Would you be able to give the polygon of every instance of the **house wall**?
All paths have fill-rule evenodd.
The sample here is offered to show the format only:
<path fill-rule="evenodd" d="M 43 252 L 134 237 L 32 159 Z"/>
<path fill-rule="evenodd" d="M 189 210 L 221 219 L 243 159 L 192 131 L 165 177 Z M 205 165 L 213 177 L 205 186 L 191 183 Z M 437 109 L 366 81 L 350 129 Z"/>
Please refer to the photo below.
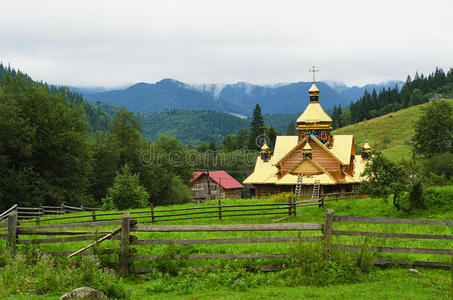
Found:
<path fill-rule="evenodd" d="M 258 198 L 265 198 L 278 193 L 289 192 L 294 193 L 295 185 L 278 186 L 271 184 L 260 184 L 262 185 L 255 184 L 256 188 L 255 197 Z M 320 192 L 321 196 L 325 194 L 335 193 L 350 192 L 354 191 L 354 186 L 357 186 L 357 184 L 340 184 L 336 185 L 321 185 L 321 189 Z M 311 198 L 313 187 L 312 185 L 303 185 L 301 198 Z"/>

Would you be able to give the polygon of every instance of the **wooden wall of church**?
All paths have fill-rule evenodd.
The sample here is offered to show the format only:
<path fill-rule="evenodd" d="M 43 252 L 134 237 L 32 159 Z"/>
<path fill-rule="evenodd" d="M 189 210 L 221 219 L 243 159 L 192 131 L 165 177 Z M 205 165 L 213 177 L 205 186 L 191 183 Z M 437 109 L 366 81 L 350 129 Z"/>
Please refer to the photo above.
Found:
<path fill-rule="evenodd" d="M 314 142 L 310 142 L 310 146 L 312 147 L 312 156 L 313 160 L 327 170 L 329 173 L 334 172 L 338 172 L 340 169 L 340 164 L 332 155 L 327 152 L 316 143 Z"/>

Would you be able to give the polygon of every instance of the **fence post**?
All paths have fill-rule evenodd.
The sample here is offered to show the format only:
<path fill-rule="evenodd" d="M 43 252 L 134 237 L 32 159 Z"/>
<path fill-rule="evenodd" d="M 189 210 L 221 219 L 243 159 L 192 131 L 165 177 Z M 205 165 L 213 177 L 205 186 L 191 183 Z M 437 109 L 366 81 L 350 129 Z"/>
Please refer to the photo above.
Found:
<path fill-rule="evenodd" d="M 151 214 L 151 218 L 153 223 L 155 222 L 154 207 L 154 206 L 152 202 L 150 202 Z"/>
<path fill-rule="evenodd" d="M 121 237 L 120 260 L 120 274 L 124 277 L 126 277 L 129 273 L 129 254 L 130 232 L 130 213 L 124 213 L 122 219 L 122 230 Z"/>
<path fill-rule="evenodd" d="M 293 199 L 292 203 L 293 205 L 293 216 L 296 217 L 297 211 L 296 197 L 295 196 L 291 199 Z"/>
<path fill-rule="evenodd" d="M 39 227 L 40 223 L 40 216 L 37 216 L 36 219 L 36 225 L 38 225 Z"/>
<path fill-rule="evenodd" d="M 92 218 L 93 222 L 96 222 L 96 211 L 94 210 L 92 210 Z"/>
<path fill-rule="evenodd" d="M 64 205 L 64 203 L 62 203 L 61 206 L 60 211 L 61 209 L 61 214 L 65 214 Z"/>
<path fill-rule="evenodd" d="M 219 220 L 223 219 L 222 218 L 221 202 L 221 198 L 218 199 L 219 211 Z"/>
<path fill-rule="evenodd" d="M 334 211 L 331 209 L 327 209 L 325 213 L 324 223 L 323 227 L 324 243 L 324 247 L 325 245 L 327 252 L 329 258 L 332 247 L 332 242 L 333 222 L 333 217 Z"/>
<path fill-rule="evenodd" d="M 7 241 L 7 245 L 9 248 L 13 248 L 16 246 L 17 234 L 17 211 L 13 211 L 9 214 L 8 219 L 8 230 Z"/>
<path fill-rule="evenodd" d="M 291 216 L 292 214 L 292 202 L 291 195 L 288 199 L 288 216 Z"/>

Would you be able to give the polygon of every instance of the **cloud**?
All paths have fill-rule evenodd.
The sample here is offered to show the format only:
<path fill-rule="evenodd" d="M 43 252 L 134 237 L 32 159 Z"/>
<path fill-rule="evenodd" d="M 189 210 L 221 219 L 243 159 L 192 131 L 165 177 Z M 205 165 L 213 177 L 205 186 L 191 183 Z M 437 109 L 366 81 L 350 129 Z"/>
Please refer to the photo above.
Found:
<path fill-rule="evenodd" d="M 228 83 L 238 81 L 257 83 L 269 83 L 311 80 L 307 69 L 314 64 L 320 69 L 318 79 L 343 81 L 349 84 L 362 84 L 393 79 L 403 79 L 416 71 L 429 73 L 437 66 L 449 69 L 453 60 L 453 38 L 450 32 L 453 27 L 453 20 L 450 16 L 453 6 L 450 1 L 360 1 L 211 1 L 173 1 L 60 1 L 2 1 L 3 13 L 0 19 L 0 60 L 23 70 L 36 79 L 52 83 L 82 86 L 118 86 L 139 81 L 153 82 L 168 77 L 191 83 Z"/>

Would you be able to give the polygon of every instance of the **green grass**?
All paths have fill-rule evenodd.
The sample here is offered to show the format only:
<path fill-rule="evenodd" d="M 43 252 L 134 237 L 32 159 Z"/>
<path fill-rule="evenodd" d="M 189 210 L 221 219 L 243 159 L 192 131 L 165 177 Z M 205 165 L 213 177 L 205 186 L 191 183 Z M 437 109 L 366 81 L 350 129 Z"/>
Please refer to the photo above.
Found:
<path fill-rule="evenodd" d="M 133 289 L 132 298 L 166 299 L 249 299 L 258 297 L 266 299 L 274 298 L 297 299 L 361 299 L 389 299 L 398 298 L 407 299 L 446 298 L 451 287 L 451 271 L 424 269 L 421 276 L 408 276 L 404 273 L 407 267 L 379 269 L 365 278 L 363 282 L 351 284 L 334 285 L 325 287 L 301 286 L 289 287 L 278 279 L 278 273 L 257 274 L 256 279 L 275 282 L 271 287 L 243 287 L 239 289 L 224 287 L 211 292 L 202 286 L 200 291 L 186 286 L 186 295 L 170 292 L 150 293 L 149 286 L 155 279 L 142 280 L 140 276 L 128 278 L 127 284 Z M 280 222 L 298 222 L 323 223 L 325 209 L 329 208 L 334 210 L 336 215 L 436 219 L 453 219 L 453 211 L 438 209 L 415 212 L 410 215 L 395 210 L 391 204 L 378 199 L 358 199 L 330 201 L 324 209 L 315 206 L 298 208 L 297 217 L 286 218 Z M 290 243 L 273 243 L 271 244 L 247 244 L 201 245 L 179 248 L 193 254 L 250 253 L 289 253 Z M 334 223 L 334 230 L 378 231 L 383 232 L 439 234 L 453 234 L 451 227 L 443 226 L 355 223 Z M 192 239 L 213 238 L 298 236 L 296 232 L 201 232 L 195 233 L 183 232 L 181 233 L 133 233 L 140 239 Z M 365 244 L 398 247 L 431 248 L 451 249 L 451 241 L 443 240 L 364 238 L 336 236 L 333 242 L 348 245 Z M 224 218 L 221 222 L 218 218 L 156 223 L 159 224 L 235 224 L 258 223 L 272 223 L 273 219 L 282 217 L 282 215 L 259 216 Z M 210 267 L 223 268 L 227 263 L 241 267 L 251 263 L 256 266 L 273 264 L 280 265 L 285 262 L 273 260 L 256 260 L 252 262 L 244 260 L 194 260 L 187 263 L 188 267 Z M 412 260 L 451 261 L 450 257 L 442 255 L 400 254 L 379 254 L 384 257 Z M 90 242 L 90 241 L 60 244 L 40 244 L 41 251 L 76 251 Z M 137 250 L 137 254 L 163 254 L 169 248 L 165 244 L 156 246 L 132 246 Z M 249 199 L 247 200 L 224 200 L 223 204 L 227 205 L 245 203 L 264 203 L 267 199 Z M 119 248 L 119 241 L 108 240 L 99 245 L 98 249 Z M 106 255 L 102 257 L 104 264 L 111 265 L 117 262 L 118 255 Z M 167 208 L 198 207 L 210 206 L 215 203 L 203 203 L 198 205 L 193 204 L 175 205 Z M 135 268 L 153 267 L 153 262 L 138 261 L 134 263 Z M 303 231 L 299 235 L 321 235 L 321 231 Z M 99 230 L 114 230 L 120 226 L 103 226 Z M 40 224 L 68 222 L 68 220 L 46 222 L 44 217 Z M 20 236 L 24 239 L 35 238 L 45 238 L 42 236 Z M 71 223 L 88 219 L 70 219 Z M 72 228 L 86 231 L 88 227 Z M 54 295 L 50 294 L 45 296 L 52 300 Z M 157 211 L 167 207 L 157 207 Z M 103 218 L 112 218 L 110 215 Z"/>
<path fill-rule="evenodd" d="M 419 117 L 424 107 L 429 104 L 423 104 L 404 109 L 379 117 L 341 128 L 334 131 L 333 134 L 354 135 L 355 143 L 361 147 L 364 144 L 366 136 L 372 149 L 381 151 L 384 155 L 393 160 L 411 159 L 412 153 L 411 147 L 404 144 L 404 141 L 410 141 L 415 132 L 414 127 L 415 122 Z M 447 100 L 451 104 L 453 104 L 453 99 Z"/>

